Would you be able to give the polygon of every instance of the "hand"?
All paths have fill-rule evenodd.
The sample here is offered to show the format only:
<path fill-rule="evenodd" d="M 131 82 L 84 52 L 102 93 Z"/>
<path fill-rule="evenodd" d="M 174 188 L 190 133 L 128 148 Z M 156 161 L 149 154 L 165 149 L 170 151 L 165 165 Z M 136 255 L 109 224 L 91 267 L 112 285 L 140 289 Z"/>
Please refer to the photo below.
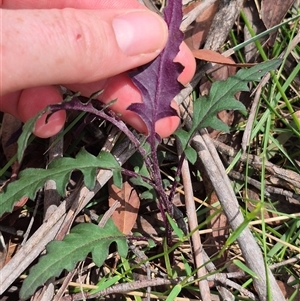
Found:
<path fill-rule="evenodd" d="M 50 1 L 44 0 L 37 1 L 33 0 L 3 0 L 1 6 L 3 8 L 2 15 L 2 71 L 0 93 L 0 110 L 11 114 L 25 122 L 49 104 L 61 102 L 63 98 L 57 85 L 61 84 L 74 91 L 80 91 L 83 96 L 89 96 L 96 91 L 104 89 L 103 93 L 99 96 L 100 101 L 107 102 L 118 99 L 111 109 L 121 114 L 123 120 L 142 132 L 146 131 L 145 124 L 136 114 L 126 109 L 133 102 L 142 102 L 140 93 L 125 72 L 131 69 L 144 64 L 154 59 L 165 46 L 167 39 L 167 28 L 164 22 L 160 17 L 146 9 L 135 0 L 54 0 Z M 55 134 L 63 127 L 65 120 L 65 111 L 59 111 L 51 116 L 46 124 L 44 116 L 37 121 L 35 128 L 35 135 L 45 138 Z M 182 44 L 176 60 L 183 64 L 185 68 L 179 79 L 184 84 L 190 81 L 195 69 L 195 60 L 186 45 Z M 179 118 L 172 116 L 158 121 L 156 125 L 157 132 L 164 138 L 175 131 L 179 123 Z"/>

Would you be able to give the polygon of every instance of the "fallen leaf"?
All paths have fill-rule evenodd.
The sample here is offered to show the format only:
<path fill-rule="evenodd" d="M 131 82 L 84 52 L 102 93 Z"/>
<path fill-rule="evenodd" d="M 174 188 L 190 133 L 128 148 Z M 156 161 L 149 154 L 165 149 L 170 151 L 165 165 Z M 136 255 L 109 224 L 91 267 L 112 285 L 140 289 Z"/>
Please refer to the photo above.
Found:
<path fill-rule="evenodd" d="M 229 234 L 228 221 L 226 215 L 222 212 L 215 214 L 215 209 L 209 211 L 209 216 L 213 216 L 209 223 L 208 223 L 207 227 L 212 230 L 212 233 L 207 234 L 207 237 L 205 243 L 208 247 L 206 249 L 207 254 L 211 257 L 219 253 L 224 245 Z M 229 253 L 227 249 L 222 255 L 214 260 L 214 264 L 218 267 L 223 266 L 227 261 L 228 253 Z M 215 192 L 212 192 L 207 202 L 212 206 L 219 202 L 219 200 Z"/>
<path fill-rule="evenodd" d="M 257 35 L 265 31 L 266 29 L 265 25 L 264 25 L 256 6 L 255 1 L 256 0 L 248 0 L 250 1 L 245 1 L 245 4 L 243 10 L 246 17 L 250 23 L 252 28 L 253 32 Z M 244 51 L 245 59 L 246 62 L 256 62 L 258 61 L 259 53 L 256 46 L 254 42 L 245 45 Z M 252 36 L 247 27 L 248 26 L 244 26 L 243 33 L 244 31 L 244 40 L 248 40 L 252 38 Z M 266 43 L 265 42 L 268 38 L 266 35 L 259 40 L 262 45 Z"/>
<path fill-rule="evenodd" d="M 284 282 L 279 280 L 276 280 L 276 281 L 280 288 L 283 293 L 284 297 L 288 299 L 295 293 L 296 289 L 296 288 L 291 287 L 291 286 Z M 295 296 L 297 297 L 292 299 L 295 301 L 300 301 L 300 297 L 298 293 L 298 296 Z"/>
<path fill-rule="evenodd" d="M 3 151 L 7 161 L 14 157 L 17 152 L 18 145 L 17 144 L 17 139 L 11 139 L 22 126 L 22 122 L 6 112 L 3 116 L 1 131 L 1 140 Z M 10 182 L 15 180 L 17 178 L 20 166 L 20 164 L 16 159 L 11 166 L 12 170 L 11 177 L 0 187 L 0 191 Z M 22 208 L 26 203 L 29 197 L 22 197 L 15 205 L 13 210 L 15 211 Z M 0 217 L 0 220 L 3 220 L 10 213 L 7 213 Z M 11 140 L 16 140 L 11 142 Z"/>
<path fill-rule="evenodd" d="M 214 17 L 218 7 L 220 1 L 216 1 L 210 6 L 206 9 L 196 18 L 195 22 L 190 25 L 185 32 L 185 41 L 187 45 L 188 45 L 190 49 L 199 49 L 204 43 L 212 23 Z M 183 11 L 184 15 L 189 12 L 201 3 L 203 1 L 196 1 L 185 7 Z"/>
<path fill-rule="evenodd" d="M 255 65 L 257 64 L 251 63 L 244 63 L 246 64 L 235 63 L 230 57 L 226 57 L 219 53 L 215 51 L 207 49 L 199 49 L 197 50 L 192 50 L 192 52 L 195 58 L 206 61 L 214 63 L 216 63 L 229 66 L 240 67 L 250 67 Z"/>
<path fill-rule="evenodd" d="M 258 204 L 260 200 L 260 196 L 259 192 L 254 189 L 252 189 L 248 187 L 247 191 L 243 191 L 243 194 L 246 200 L 247 198 L 248 200 L 246 204 L 248 212 L 253 212 L 256 208 L 257 202 Z M 264 219 L 274 218 L 279 216 L 277 214 L 267 210 L 263 210 Z M 281 224 L 281 221 L 279 220 L 277 221 L 273 221 L 269 224 L 273 226 L 273 227 L 277 226 Z M 259 213 L 257 217 L 260 219 L 262 219 L 261 213 L 260 215 Z"/>
<path fill-rule="evenodd" d="M 261 10 L 261 14 L 262 20 L 267 29 L 279 24 L 287 13 L 291 7 L 294 2 L 294 0 L 288 0 L 284 1 L 276 0 L 264 0 L 262 1 Z M 270 36 L 269 46 L 273 45 L 275 41 L 277 31 L 271 33 Z"/>
<path fill-rule="evenodd" d="M 14 157 L 14 156 L 17 152 L 18 145 L 17 144 L 17 139 L 13 139 L 16 140 L 11 142 L 10 141 L 17 131 L 21 129 L 22 123 L 21 121 L 11 115 L 7 113 L 6 112 L 3 116 L 1 131 L 1 140 L 3 151 L 7 161 Z M 20 166 L 20 162 L 16 161 L 11 165 L 12 171 L 12 178 L 17 176 Z"/>
<path fill-rule="evenodd" d="M 16 211 L 20 209 L 27 203 L 28 199 L 29 198 L 25 196 L 21 198 L 18 202 L 14 204 L 13 211 Z M 0 221 L 1 221 L 5 218 L 11 214 L 12 213 L 5 213 L 1 216 L 0 217 Z M 3 187 L 1 187 L 0 192 L 2 188 Z M 13 221 L 12 223 L 14 223 Z"/>
<path fill-rule="evenodd" d="M 109 206 L 111 207 L 116 201 L 120 201 L 120 206 L 116 209 L 112 216 L 113 221 L 120 231 L 126 235 L 130 233 L 136 221 L 140 204 L 140 200 L 138 195 L 135 189 L 126 181 L 123 185 L 121 189 L 116 186 L 112 183 L 109 186 Z"/>

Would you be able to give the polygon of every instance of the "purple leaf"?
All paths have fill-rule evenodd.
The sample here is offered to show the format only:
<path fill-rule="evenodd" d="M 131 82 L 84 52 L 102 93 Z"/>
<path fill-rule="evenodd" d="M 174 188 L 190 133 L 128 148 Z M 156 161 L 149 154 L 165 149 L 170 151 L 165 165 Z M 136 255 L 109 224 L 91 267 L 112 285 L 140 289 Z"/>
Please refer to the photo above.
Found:
<path fill-rule="evenodd" d="M 133 82 L 142 93 L 143 103 L 134 103 L 129 106 L 128 109 L 137 113 L 142 118 L 146 125 L 150 135 L 154 133 L 154 126 L 156 121 L 167 116 L 176 116 L 177 114 L 175 110 L 170 107 L 172 99 L 179 93 L 182 88 L 182 86 L 177 79 L 183 69 L 182 64 L 172 62 L 179 51 L 179 47 L 183 39 L 183 34 L 179 29 L 182 18 L 182 4 L 181 0 L 168 0 L 166 8 L 164 10 L 164 17 L 169 29 L 169 38 L 166 47 L 156 59 L 150 63 L 142 66 L 130 74 Z"/>

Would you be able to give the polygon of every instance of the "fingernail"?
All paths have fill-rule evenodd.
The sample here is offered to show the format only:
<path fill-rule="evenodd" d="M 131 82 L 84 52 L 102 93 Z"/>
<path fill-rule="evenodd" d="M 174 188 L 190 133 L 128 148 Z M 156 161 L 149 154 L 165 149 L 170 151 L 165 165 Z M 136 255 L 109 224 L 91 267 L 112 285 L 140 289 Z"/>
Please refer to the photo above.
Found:
<path fill-rule="evenodd" d="M 121 50 L 127 55 L 132 56 L 136 55 L 156 52 L 160 52 L 165 45 L 167 38 L 167 27 L 165 23 L 159 16 L 154 13 L 146 11 L 134 11 L 121 15 L 117 16 L 113 21 L 112 25 L 115 32 L 117 42 Z"/>

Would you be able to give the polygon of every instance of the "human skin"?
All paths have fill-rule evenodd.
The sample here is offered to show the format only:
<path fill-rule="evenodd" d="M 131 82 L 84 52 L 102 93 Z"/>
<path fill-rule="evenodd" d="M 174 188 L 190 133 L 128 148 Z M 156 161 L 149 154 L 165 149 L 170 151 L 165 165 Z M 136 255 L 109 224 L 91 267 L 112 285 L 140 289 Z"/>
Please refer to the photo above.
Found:
<path fill-rule="evenodd" d="M 125 72 L 153 60 L 165 46 L 167 39 L 167 28 L 163 20 L 140 4 L 135 0 L 54 0 L 50 1 L 42 0 L 38 1 L 32 0 L 5 0 L 1 2 L 2 29 L 1 56 L 2 56 L 0 97 L 0 110 L 11 114 L 25 122 L 51 103 L 57 103 L 62 101 L 62 95 L 57 85 L 63 85 L 88 97 L 97 90 L 105 90 L 98 98 L 106 103 L 114 99 L 118 99 L 111 109 L 121 114 L 123 120 L 142 132 L 146 132 L 145 124 L 136 114 L 126 109 L 133 102 L 142 102 L 141 94 Z M 35 128 L 35 135 L 46 138 L 55 134 L 63 127 L 65 120 L 65 111 L 59 111 L 51 116 L 46 124 L 44 116 L 37 121 Z M 174 59 L 186 67 L 178 80 L 184 84 L 190 81 L 195 69 L 195 60 L 186 45 L 182 44 L 178 56 Z M 179 117 L 173 116 L 159 120 L 156 124 L 156 131 L 163 137 L 169 136 L 175 131 L 179 123 Z M 132 28 L 134 33 L 129 35 Z M 171 105 L 176 108 L 174 101 Z"/>

